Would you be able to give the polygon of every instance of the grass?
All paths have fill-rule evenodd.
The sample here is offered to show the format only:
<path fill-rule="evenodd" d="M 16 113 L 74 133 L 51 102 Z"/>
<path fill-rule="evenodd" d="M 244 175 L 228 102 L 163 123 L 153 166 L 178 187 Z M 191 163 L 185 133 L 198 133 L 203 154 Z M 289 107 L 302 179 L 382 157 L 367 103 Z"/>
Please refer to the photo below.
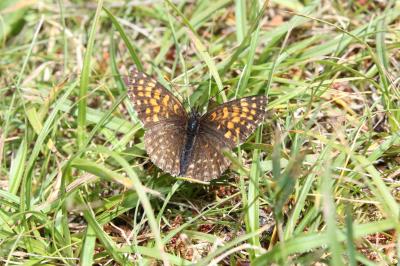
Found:
<path fill-rule="evenodd" d="M 400 133 L 399 85 L 400 67 L 400 6 L 398 1 L 279 1 L 266 2 L 241 0 L 113 2 L 107 1 L 17 1 L 5 0 L 0 3 L 0 257 L 1 265 L 77 265 L 145 265 L 153 263 L 175 265 L 239 265 L 247 263 L 254 265 L 306 265 L 320 263 L 335 265 L 392 265 L 399 263 L 400 249 L 399 235 Z M 171 177 L 150 163 L 143 144 L 143 130 L 126 95 L 123 77 L 133 65 L 155 77 L 184 101 L 192 104 L 205 104 L 211 99 L 221 102 L 250 95 L 265 94 L 269 96 L 268 119 L 248 141 L 225 156 L 232 160 L 232 167 L 220 178 L 207 185 Z"/>

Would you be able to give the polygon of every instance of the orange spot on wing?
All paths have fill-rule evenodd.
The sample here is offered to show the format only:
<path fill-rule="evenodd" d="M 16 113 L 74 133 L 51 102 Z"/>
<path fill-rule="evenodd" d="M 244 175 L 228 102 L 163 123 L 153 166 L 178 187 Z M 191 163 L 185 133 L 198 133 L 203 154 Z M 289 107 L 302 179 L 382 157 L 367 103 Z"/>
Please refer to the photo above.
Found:
<path fill-rule="evenodd" d="M 164 106 L 168 106 L 170 96 L 169 98 L 169 95 L 167 95 L 163 98 L 162 103 Z"/>
<path fill-rule="evenodd" d="M 235 113 L 240 113 L 241 112 L 241 108 L 237 106 L 232 106 L 232 112 Z"/>
<path fill-rule="evenodd" d="M 159 120 L 158 116 L 159 115 L 155 114 L 153 116 L 153 120 L 152 118 L 153 122 L 158 122 Z"/>
<path fill-rule="evenodd" d="M 232 133 L 229 131 L 227 131 L 224 136 L 224 137 L 229 139 L 230 137 L 231 139 Z"/>
<path fill-rule="evenodd" d="M 217 115 L 214 111 L 211 115 L 211 117 L 210 117 L 212 121 L 215 120 L 215 119 Z"/>
<path fill-rule="evenodd" d="M 235 130 L 236 133 L 239 137 L 240 133 L 240 129 L 238 126 Z"/>
<path fill-rule="evenodd" d="M 175 113 L 177 113 L 178 109 L 179 109 L 179 105 L 178 104 L 174 104 L 173 108 Z"/>
<path fill-rule="evenodd" d="M 233 123 L 238 123 L 240 121 L 240 117 L 238 116 L 233 117 L 231 120 Z"/>
<path fill-rule="evenodd" d="M 229 108 L 225 107 L 223 109 L 223 117 L 222 118 L 224 119 L 228 117 L 228 109 Z"/>
<path fill-rule="evenodd" d="M 149 103 L 154 106 L 158 105 L 156 100 L 155 99 L 151 99 L 150 98 Z"/>
<path fill-rule="evenodd" d="M 241 103 L 240 103 L 242 107 L 245 107 L 249 105 L 249 104 L 246 100 L 242 100 Z"/>
<path fill-rule="evenodd" d="M 160 106 L 155 106 L 153 109 L 153 110 L 155 113 L 159 113 L 159 112 L 161 108 Z"/>

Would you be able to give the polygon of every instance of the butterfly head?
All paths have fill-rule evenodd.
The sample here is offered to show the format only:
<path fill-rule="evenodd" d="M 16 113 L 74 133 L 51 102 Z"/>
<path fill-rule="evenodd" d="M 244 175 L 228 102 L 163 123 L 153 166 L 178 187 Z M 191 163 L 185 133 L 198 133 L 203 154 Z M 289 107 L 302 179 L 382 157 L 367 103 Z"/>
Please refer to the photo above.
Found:
<path fill-rule="evenodd" d="M 197 108 L 192 110 L 191 110 L 188 121 L 187 128 L 189 132 L 196 132 L 198 128 L 199 124 L 200 117 L 201 117 L 199 112 L 198 112 Z"/>

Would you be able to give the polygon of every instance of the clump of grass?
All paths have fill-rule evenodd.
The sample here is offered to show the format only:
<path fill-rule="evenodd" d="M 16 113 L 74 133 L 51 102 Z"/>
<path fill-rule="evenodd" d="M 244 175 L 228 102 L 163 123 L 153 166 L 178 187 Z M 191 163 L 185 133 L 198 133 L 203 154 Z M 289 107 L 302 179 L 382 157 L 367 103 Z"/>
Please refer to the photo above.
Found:
<path fill-rule="evenodd" d="M 400 8 L 397 2 L 310 2 L 305 4 L 295 1 L 262 4 L 228 0 L 188 2 L 163 1 L 129 2 L 30 2 L 5 0 L 0 3 L 0 224 L 0 256 L 2 264 L 50 264 L 87 265 L 164 263 L 173 265 L 208 264 L 235 265 L 249 262 L 253 265 L 328 263 L 334 265 L 397 264 L 399 256 L 399 116 L 399 41 L 398 29 Z M 126 95 L 122 77 L 132 65 L 154 76 L 178 95 L 192 103 L 207 103 L 214 94 L 217 102 L 250 95 L 265 94 L 269 96 L 269 118 L 248 141 L 226 156 L 232 160 L 232 167 L 223 177 L 205 185 L 174 178 L 162 172 L 149 162 L 143 143 L 143 130 Z"/>

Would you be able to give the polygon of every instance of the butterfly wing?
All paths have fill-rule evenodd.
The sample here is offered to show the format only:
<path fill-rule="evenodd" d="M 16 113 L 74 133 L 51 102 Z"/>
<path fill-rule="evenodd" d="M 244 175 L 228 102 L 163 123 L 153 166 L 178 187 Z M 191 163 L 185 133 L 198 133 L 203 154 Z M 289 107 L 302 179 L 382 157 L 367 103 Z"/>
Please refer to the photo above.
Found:
<path fill-rule="evenodd" d="M 208 181 L 212 179 L 220 176 L 229 166 L 231 162 L 221 153 L 225 145 L 219 141 L 216 136 L 208 136 L 203 134 L 199 134 L 195 142 L 193 149 L 193 155 L 189 164 L 186 172 L 183 176 L 203 181 Z"/>
<path fill-rule="evenodd" d="M 220 142 L 224 143 L 226 148 L 230 149 L 244 142 L 254 131 L 265 118 L 266 111 L 267 97 L 265 96 L 254 96 L 250 97 L 247 97 L 225 103 L 210 111 L 201 118 L 200 125 L 200 133 L 208 135 L 214 135 L 218 136 Z"/>
<path fill-rule="evenodd" d="M 185 139 L 185 124 L 176 122 L 170 123 L 159 123 L 156 125 L 151 127 L 145 132 L 144 139 L 146 150 L 149 155 L 152 162 L 164 171 L 169 173 L 173 176 L 177 176 L 180 171 L 180 156 Z"/>
<path fill-rule="evenodd" d="M 185 110 L 179 100 L 170 92 L 158 82 L 154 79 L 141 72 L 139 72 L 135 69 L 133 69 L 130 76 L 124 81 L 128 89 L 128 95 L 133 103 L 135 111 L 137 112 L 138 117 L 143 124 L 145 128 L 149 128 L 153 125 L 167 121 L 182 120 L 187 120 L 187 115 Z"/>
<path fill-rule="evenodd" d="M 230 166 L 230 161 L 223 154 L 223 149 L 230 149 L 244 142 L 254 131 L 263 120 L 266 113 L 267 96 L 257 96 L 255 97 L 249 97 L 231 101 L 221 105 L 207 113 L 200 119 L 200 129 L 193 148 L 193 154 L 187 170 L 184 176 L 205 181 L 218 177 Z"/>
<path fill-rule="evenodd" d="M 187 118 L 187 113 L 178 99 L 170 92 L 154 79 L 134 69 L 131 74 L 125 81 L 128 91 L 128 95 L 132 102 L 139 119 L 144 125 L 146 131 L 144 136 L 145 148 L 152 162 L 163 170 L 175 176 L 179 174 L 180 155 L 185 139 L 185 129 Z"/>

